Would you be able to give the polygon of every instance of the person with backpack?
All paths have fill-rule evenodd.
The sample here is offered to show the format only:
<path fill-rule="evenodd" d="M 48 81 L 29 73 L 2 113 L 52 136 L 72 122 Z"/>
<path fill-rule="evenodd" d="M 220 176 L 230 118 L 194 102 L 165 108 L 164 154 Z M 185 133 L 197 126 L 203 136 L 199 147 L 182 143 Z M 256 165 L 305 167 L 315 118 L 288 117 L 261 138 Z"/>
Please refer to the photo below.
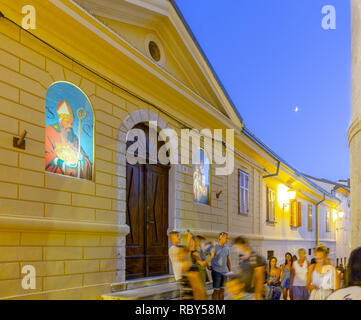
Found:
<path fill-rule="evenodd" d="M 233 246 L 239 255 L 239 274 L 238 272 L 239 281 L 242 285 L 239 286 L 242 288 L 242 300 L 261 300 L 263 292 L 265 279 L 265 272 L 266 260 L 251 249 L 246 239 L 240 236 L 234 240 Z"/>

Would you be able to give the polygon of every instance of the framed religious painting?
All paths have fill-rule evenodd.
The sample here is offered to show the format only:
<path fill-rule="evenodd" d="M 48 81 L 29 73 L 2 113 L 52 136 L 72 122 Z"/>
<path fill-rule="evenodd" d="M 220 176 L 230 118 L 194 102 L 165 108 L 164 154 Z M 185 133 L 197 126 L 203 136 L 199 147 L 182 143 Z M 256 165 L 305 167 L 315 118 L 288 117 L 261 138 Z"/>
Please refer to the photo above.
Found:
<path fill-rule="evenodd" d="M 74 85 L 68 82 L 57 82 L 49 86 L 46 97 L 46 117 L 45 140 L 45 170 L 52 173 L 92 181 L 94 174 L 94 115 L 91 103 L 83 91 Z"/>
<path fill-rule="evenodd" d="M 206 153 L 203 149 L 198 149 L 195 153 L 193 159 L 193 197 L 194 203 L 204 204 L 206 205 L 210 205 L 210 184 L 211 176 L 209 159 Z"/>

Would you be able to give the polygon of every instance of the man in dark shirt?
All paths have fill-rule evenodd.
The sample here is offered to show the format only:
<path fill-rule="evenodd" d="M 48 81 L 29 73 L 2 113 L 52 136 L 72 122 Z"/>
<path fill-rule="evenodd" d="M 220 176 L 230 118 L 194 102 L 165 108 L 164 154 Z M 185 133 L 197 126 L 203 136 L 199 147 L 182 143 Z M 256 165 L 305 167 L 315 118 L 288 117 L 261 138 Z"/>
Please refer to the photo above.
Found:
<path fill-rule="evenodd" d="M 264 283 L 264 274 L 265 270 L 266 262 L 264 258 L 256 254 L 249 246 L 247 240 L 242 237 L 237 237 L 234 241 L 234 246 L 239 254 L 239 273 L 240 281 L 244 284 L 243 288 L 244 294 L 244 299 L 250 299 L 258 300 L 262 299 L 262 295 Z"/>

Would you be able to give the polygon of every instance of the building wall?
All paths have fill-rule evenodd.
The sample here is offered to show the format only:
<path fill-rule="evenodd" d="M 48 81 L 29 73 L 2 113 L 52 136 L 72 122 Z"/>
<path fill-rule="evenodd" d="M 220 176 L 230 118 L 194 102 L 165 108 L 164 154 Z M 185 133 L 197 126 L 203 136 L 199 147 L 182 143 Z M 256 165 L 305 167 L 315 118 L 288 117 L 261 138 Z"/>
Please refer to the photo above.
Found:
<path fill-rule="evenodd" d="M 351 252 L 351 218 L 350 201 L 350 197 L 345 195 L 345 194 L 340 192 L 336 192 L 336 197 L 342 200 L 340 208 L 344 213 L 344 216 L 336 221 L 336 238 L 337 242 L 336 251 L 336 256 L 339 260 L 343 260 L 343 264 L 345 257 L 347 262 L 349 256 Z"/>
<path fill-rule="evenodd" d="M 110 283 L 125 281 L 125 236 L 129 229 L 125 222 L 126 173 L 125 168 L 125 131 L 141 121 L 157 120 L 162 128 L 171 127 L 180 134 L 180 126 L 150 106 L 131 96 L 45 45 L 10 23 L 2 20 L 0 27 L 0 186 L 1 190 L 0 199 L 0 298 L 47 299 L 93 299 L 110 290 Z M 55 81 L 69 81 L 85 92 L 92 104 L 95 118 L 95 182 L 84 181 L 48 173 L 44 171 L 45 129 L 45 100 L 47 89 Z M 234 223 L 233 232 L 238 234 L 252 229 L 252 233 L 259 232 L 259 218 L 252 212 L 257 212 L 259 173 L 250 167 L 245 167 L 250 172 L 251 198 L 250 216 L 239 217 L 236 210 L 232 210 L 232 219 L 228 212 L 239 201 L 235 198 L 238 179 L 236 171 L 232 177 L 216 176 L 212 167 L 211 207 L 193 203 L 193 168 L 189 165 L 173 165 L 170 174 L 169 229 L 190 230 L 214 238 L 222 231 L 230 231 L 230 225 Z M 24 290 L 20 284 L 24 276 L 21 272 L 23 266 L 29 264 L 34 266 L 37 272 L 36 290 Z M 12 138 L 21 134 L 24 129 L 28 131 L 25 151 L 12 147 Z M 215 196 L 221 189 L 222 193 L 218 200 Z"/>
<path fill-rule="evenodd" d="M 329 256 L 330 261 L 334 264 L 336 263 L 336 224 L 333 218 L 333 212 L 331 208 L 325 205 L 320 205 L 319 214 L 319 240 L 320 244 L 323 244 L 330 249 Z M 327 211 L 330 211 L 331 217 L 331 227 L 329 232 L 326 231 L 326 217 Z"/>
<path fill-rule="evenodd" d="M 351 251 L 351 220 L 350 197 L 350 193 L 346 191 L 342 188 L 335 189 L 337 184 L 330 181 L 322 180 L 313 178 L 309 178 L 312 180 L 340 200 L 340 203 L 337 208 L 337 211 L 343 211 L 343 217 L 336 216 L 336 220 L 333 219 L 334 234 L 332 234 L 332 238 L 336 238 L 336 246 L 334 254 L 334 260 L 337 265 L 337 260 L 344 260 L 345 256 L 347 261 Z M 325 232 L 324 215 L 321 222 L 321 231 Z M 324 238 L 326 238 L 330 235 L 324 234 Z M 339 190 L 343 190 L 342 192 Z"/>
<path fill-rule="evenodd" d="M 125 117 L 134 110 L 151 109 L 65 57 L 38 41 L 9 22 L 2 20 L 0 26 L 0 211 L 0 297 L 45 298 L 94 298 L 110 290 L 109 284 L 125 280 L 125 235 L 129 230 L 125 223 L 125 166 L 120 164 L 125 158 L 125 146 L 119 131 Z M 45 99 L 47 88 L 55 81 L 69 81 L 83 90 L 89 98 L 94 110 L 96 122 L 95 155 L 95 182 L 83 181 L 48 173 L 44 171 Z M 22 267 L 26 263 L 36 267 L 37 275 L 36 290 L 25 291 L 21 285 Z M 25 128 L 28 132 L 25 151 L 12 146 L 13 136 L 19 136 Z"/>
<path fill-rule="evenodd" d="M 316 244 L 316 206 L 314 201 L 297 192 L 296 200 L 301 202 L 302 222 L 302 226 L 297 228 L 290 227 L 290 207 L 287 203 L 284 207 L 279 201 L 277 187 L 278 182 L 271 179 L 266 179 L 263 188 L 263 192 L 264 196 L 262 200 L 265 204 L 262 213 L 263 234 L 262 253 L 267 258 L 267 251 L 274 251 L 274 256 L 280 261 L 284 261 L 284 256 L 287 251 L 293 255 L 297 255 L 298 249 L 303 248 L 307 249 L 307 258 L 310 260 L 313 256 L 313 250 Z M 330 248 L 330 260 L 334 260 L 336 244 L 335 233 L 335 224 L 332 222 L 331 231 L 326 233 L 325 228 L 325 213 L 328 207 L 322 203 L 319 208 L 319 232 L 320 242 Z M 276 224 L 271 224 L 266 221 L 266 186 L 274 190 L 276 194 L 275 218 Z M 309 203 L 312 207 L 312 231 L 308 231 L 308 207 Z M 311 254 L 309 254 L 309 249 L 312 249 Z"/>
<path fill-rule="evenodd" d="M 352 77 L 352 123 L 349 129 L 348 133 L 350 152 L 350 168 L 351 176 L 350 180 L 351 188 L 351 209 L 352 213 L 351 220 L 351 248 L 353 249 L 360 246 L 361 240 L 361 204 L 359 200 L 361 195 L 361 163 L 360 159 L 361 155 L 361 89 L 360 81 L 361 71 L 361 62 L 360 58 L 361 54 L 361 2 L 358 0 L 351 0 L 351 55 Z"/>

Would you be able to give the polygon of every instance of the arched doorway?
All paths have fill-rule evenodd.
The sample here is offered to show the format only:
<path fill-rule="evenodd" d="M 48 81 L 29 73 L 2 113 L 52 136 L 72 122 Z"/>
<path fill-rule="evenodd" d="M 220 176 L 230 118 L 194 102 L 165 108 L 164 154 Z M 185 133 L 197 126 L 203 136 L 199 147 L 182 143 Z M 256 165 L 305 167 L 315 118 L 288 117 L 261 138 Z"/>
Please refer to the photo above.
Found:
<path fill-rule="evenodd" d="M 149 150 L 149 128 L 145 124 L 141 123 L 133 127 L 143 130 L 146 135 L 147 164 L 126 164 L 126 223 L 130 228 L 130 232 L 126 237 L 126 279 L 131 279 L 163 275 L 169 273 L 168 242 L 167 234 L 168 224 L 168 179 L 170 167 L 159 164 L 148 164 Z M 165 143 L 163 142 L 158 142 L 158 150 Z M 128 147 L 132 142 L 126 144 L 128 149 Z"/>

